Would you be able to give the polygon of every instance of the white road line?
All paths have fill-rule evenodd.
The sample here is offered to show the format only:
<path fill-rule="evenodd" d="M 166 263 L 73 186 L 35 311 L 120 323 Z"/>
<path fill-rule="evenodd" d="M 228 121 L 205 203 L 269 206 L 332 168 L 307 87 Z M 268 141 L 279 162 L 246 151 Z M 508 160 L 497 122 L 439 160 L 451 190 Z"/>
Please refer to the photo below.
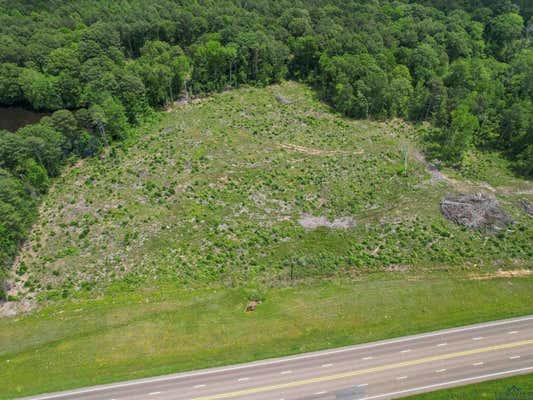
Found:
<path fill-rule="evenodd" d="M 293 372 L 290 370 L 286 370 L 288 371 L 283 371 L 279 373 L 283 375 L 286 374 L 290 374 Z"/>
<path fill-rule="evenodd" d="M 401 376 L 396 378 L 398 380 L 403 380 L 409 378 L 406 376 Z"/>
<path fill-rule="evenodd" d="M 447 345 L 447 343 L 441 343 L 436 345 L 438 346 L 436 347 L 442 347 Z"/>
<path fill-rule="evenodd" d="M 472 364 L 474 366 L 480 366 L 484 364 L 483 362 L 477 362 Z"/>
<path fill-rule="evenodd" d="M 197 388 L 195 389 L 206 387 L 206 385 L 204 384 L 197 384 L 199 385 L 195 385 L 194 388 Z"/>
<path fill-rule="evenodd" d="M 511 335 L 519 333 L 519 331 L 510 331 L 507 333 Z"/>
<path fill-rule="evenodd" d="M 316 395 L 321 395 L 326 393 L 326 391 L 322 391 L 314 393 Z"/>
<path fill-rule="evenodd" d="M 496 377 L 504 375 L 519 373 L 529 371 L 533 371 L 533 366 L 512 370 L 503 371 L 495 373 L 466 378 L 424 386 L 393 392 L 385 393 L 377 395 L 365 397 L 359 400 L 372 400 L 387 397 L 395 396 L 412 392 L 420 391 L 437 388 L 449 385 L 453 385 L 476 380 Z"/>
<path fill-rule="evenodd" d="M 329 363 L 327 364 L 323 364 L 322 367 L 327 367 L 325 368 L 333 366 L 333 364 Z"/>
<path fill-rule="evenodd" d="M 119 383 L 98 386 L 89 388 L 44 395 L 31 398 L 33 400 L 44 400 L 55 399 L 63 397 L 125 387 L 172 380 L 182 379 L 191 377 L 233 371 L 253 367 L 258 367 L 317 357 L 355 351 L 411 341 L 463 332 L 533 320 L 533 314 L 529 316 L 477 324 L 463 327 L 445 329 L 435 332 L 418 334 L 406 337 L 385 340 L 373 343 L 345 347 L 332 350 L 321 351 L 289 357 L 252 362 L 233 366 L 207 369 L 194 372 L 182 373 L 123 382 Z"/>
<path fill-rule="evenodd" d="M 155 391 L 157 392 L 152 392 L 147 395 L 153 396 L 151 395 L 157 395 L 161 393 L 160 391 Z"/>
<path fill-rule="evenodd" d="M 369 356 L 365 357 L 363 357 L 362 360 L 370 360 L 374 358 L 375 357 Z"/>
<path fill-rule="evenodd" d="M 368 383 L 363 383 L 365 384 L 360 384 L 356 386 L 358 387 L 365 387 L 369 385 Z"/>
<path fill-rule="evenodd" d="M 478 341 L 484 339 L 483 337 L 475 337 L 471 340 Z"/>
<path fill-rule="evenodd" d="M 247 377 L 243 377 L 245 378 L 239 378 L 238 381 L 240 382 L 247 381 L 251 378 Z"/>
<path fill-rule="evenodd" d="M 443 368 L 443 369 L 436 370 L 435 372 L 437 373 L 441 373 L 446 371 L 448 369 Z"/>
<path fill-rule="evenodd" d="M 401 353 L 406 353 L 411 352 L 411 349 L 404 349 L 406 350 L 402 350 Z"/>
<path fill-rule="evenodd" d="M 513 360 L 514 359 L 518 359 L 522 356 L 519 355 L 515 355 L 517 356 L 510 356 L 509 359 Z"/>

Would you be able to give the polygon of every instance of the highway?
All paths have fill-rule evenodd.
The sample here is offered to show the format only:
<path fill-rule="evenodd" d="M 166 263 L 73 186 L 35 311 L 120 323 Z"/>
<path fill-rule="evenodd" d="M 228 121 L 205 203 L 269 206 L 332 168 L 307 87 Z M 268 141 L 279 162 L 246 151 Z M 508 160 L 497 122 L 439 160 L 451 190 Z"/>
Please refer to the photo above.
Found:
<path fill-rule="evenodd" d="M 111 384 L 28 398 L 34 400 L 172 400 L 207 400 L 230 399 L 271 400 L 362 400 L 399 398 L 414 394 L 514 375 L 533 373 L 533 315 L 526 317 L 497 321 L 365 344 L 249 363 Z"/>

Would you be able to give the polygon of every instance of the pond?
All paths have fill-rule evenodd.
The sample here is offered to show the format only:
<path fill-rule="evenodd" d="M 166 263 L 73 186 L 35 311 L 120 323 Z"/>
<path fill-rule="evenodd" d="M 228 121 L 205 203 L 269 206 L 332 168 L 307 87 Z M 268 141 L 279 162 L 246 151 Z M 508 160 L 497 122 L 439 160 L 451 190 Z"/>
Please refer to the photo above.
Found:
<path fill-rule="evenodd" d="M 0 130 L 8 130 L 6 131 L 14 132 L 18 129 L 26 125 L 35 123 L 39 122 L 42 117 L 50 114 L 28 110 L 18 107 L 0 107 Z"/>

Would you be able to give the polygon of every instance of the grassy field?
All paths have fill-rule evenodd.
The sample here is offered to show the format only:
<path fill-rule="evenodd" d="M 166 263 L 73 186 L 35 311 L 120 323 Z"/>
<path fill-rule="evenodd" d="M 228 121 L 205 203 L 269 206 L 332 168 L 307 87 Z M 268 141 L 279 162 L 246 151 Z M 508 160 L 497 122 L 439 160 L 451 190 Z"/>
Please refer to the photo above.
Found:
<path fill-rule="evenodd" d="M 232 363 L 369 341 L 480 321 L 533 313 L 533 277 L 506 279 L 473 280 L 457 275 L 452 280 L 447 273 L 428 276 L 395 274 L 358 282 L 346 283 L 333 281 L 287 288 L 256 288 L 176 290 L 169 288 L 104 296 L 99 299 L 80 299 L 75 302 L 63 301 L 23 317 L 0 319 L 0 399 L 17 396 Z M 245 314 L 244 309 L 250 296 L 258 296 L 264 299 L 255 312 Z"/>
<path fill-rule="evenodd" d="M 491 400 L 497 399 L 514 400 L 525 400 L 533 398 L 533 374 L 518 376 L 475 384 L 419 395 L 409 397 L 404 400 L 484 400 L 482 399 Z M 518 392 L 514 391 L 517 387 Z"/>
<path fill-rule="evenodd" d="M 533 183 L 513 177 L 504 161 L 493 155 L 470 154 L 470 167 L 461 172 L 446 169 L 447 179 L 433 179 L 418 148 L 419 131 L 401 121 L 377 122 L 348 120 L 330 112 L 306 86 L 290 82 L 262 89 L 243 88 L 179 106 L 173 112 L 161 113 L 125 143 L 115 145 L 99 157 L 78 162 L 57 179 L 41 208 L 40 217 L 13 270 L 11 299 L 32 300 L 38 308 L 26 315 L 0 319 L 0 398 L 4 398 L 352 344 L 469 323 L 533 313 L 533 219 L 519 207 L 518 199 L 533 199 Z M 438 208 L 442 195 L 457 192 L 487 191 L 494 194 L 516 223 L 496 233 L 463 228 L 445 220 Z M 243 312 L 250 298 L 264 301 L 253 314 Z M 329 225 L 310 230 L 309 222 Z"/>

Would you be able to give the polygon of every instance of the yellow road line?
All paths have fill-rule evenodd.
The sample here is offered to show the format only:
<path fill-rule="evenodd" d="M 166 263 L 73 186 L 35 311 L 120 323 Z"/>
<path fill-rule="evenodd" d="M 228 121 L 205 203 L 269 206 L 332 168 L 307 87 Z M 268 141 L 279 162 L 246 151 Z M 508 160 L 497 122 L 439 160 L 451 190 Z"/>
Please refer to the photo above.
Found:
<path fill-rule="evenodd" d="M 390 364 L 366 369 L 358 370 L 326 376 L 296 381 L 274 385 L 254 388 L 238 391 L 218 394 L 195 398 L 191 400 L 215 400 L 231 398 L 265 392 L 274 390 L 292 388 L 300 386 L 342 379 L 364 374 L 378 372 L 401 367 L 413 366 L 425 363 L 444 360 L 488 352 L 529 345 L 533 345 L 533 340 L 520 341 L 470 350 L 434 356 L 408 361 Z"/>

